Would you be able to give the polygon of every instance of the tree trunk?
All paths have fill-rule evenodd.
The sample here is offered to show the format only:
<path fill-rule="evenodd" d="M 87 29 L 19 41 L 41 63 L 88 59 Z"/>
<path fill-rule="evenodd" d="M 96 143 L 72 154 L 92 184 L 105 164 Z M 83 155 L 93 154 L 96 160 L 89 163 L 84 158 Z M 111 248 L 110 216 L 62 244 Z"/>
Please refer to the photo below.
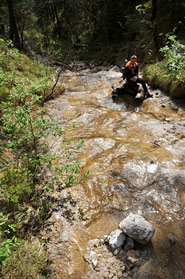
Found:
<path fill-rule="evenodd" d="M 17 48 L 21 49 L 21 44 L 19 35 L 17 26 L 15 17 L 14 13 L 13 4 L 13 0 L 7 0 L 8 7 L 9 13 L 9 24 L 10 32 L 9 36 L 10 40 L 12 40 Z"/>
<path fill-rule="evenodd" d="M 157 51 L 159 49 L 158 34 L 157 16 L 157 0 L 152 0 L 152 12 L 151 21 L 153 25 L 153 35 L 154 45 Z"/>

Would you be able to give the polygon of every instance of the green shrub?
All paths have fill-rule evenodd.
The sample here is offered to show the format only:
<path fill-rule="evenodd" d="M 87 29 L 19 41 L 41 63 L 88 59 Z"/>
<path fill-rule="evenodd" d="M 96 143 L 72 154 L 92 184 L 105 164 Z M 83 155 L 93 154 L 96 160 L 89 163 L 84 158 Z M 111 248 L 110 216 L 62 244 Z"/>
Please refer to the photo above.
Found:
<path fill-rule="evenodd" d="M 23 202 L 27 200 L 31 195 L 33 193 L 33 189 L 31 184 L 27 181 L 27 171 L 24 169 L 22 169 L 4 168 L 0 173 L 0 187 L 2 191 L 2 196 L 7 202 L 12 204 L 20 210 L 23 206 Z"/>
<path fill-rule="evenodd" d="M 17 49 L 13 48 L 13 45 L 11 41 L 6 42 L 0 38 L 0 102 L 7 100 L 7 96 L 12 93 L 12 89 L 21 85 L 31 92 L 33 88 L 33 93 L 40 95 L 44 95 L 47 90 L 51 87 L 52 81 L 52 77 L 54 73 L 53 69 L 44 66 L 38 63 L 31 60 L 25 55 L 20 53 Z"/>
<path fill-rule="evenodd" d="M 49 148 L 47 144 L 41 144 L 42 139 L 49 134 L 56 136 L 61 136 L 62 132 L 62 128 L 58 126 L 56 121 L 44 115 L 44 109 L 39 109 L 35 113 L 35 108 L 38 104 L 40 97 L 29 93 L 24 87 L 19 85 L 8 98 L 8 101 L 2 103 L 2 130 L 6 139 L 3 146 L 11 152 L 12 156 L 11 166 L 15 169 L 24 169 L 24 177 L 26 176 L 26 185 L 25 183 L 25 179 L 22 180 L 19 190 L 24 185 L 23 189 L 27 189 L 29 193 L 30 191 L 29 185 L 35 184 L 38 180 L 38 176 L 44 167 L 51 167 L 53 156 L 49 152 Z"/>
<path fill-rule="evenodd" d="M 167 72 L 164 62 L 159 62 L 154 64 L 153 64 L 145 66 L 145 67 L 143 70 L 143 76 L 149 83 L 152 87 L 157 88 L 158 88 L 160 83 L 166 83 L 166 87 L 167 86 L 173 81 L 168 77 L 166 76 Z"/>
<path fill-rule="evenodd" d="M 24 241 L 24 243 L 18 248 L 16 250 L 13 254 L 10 260 L 8 261 L 6 266 L 2 268 L 1 273 L 2 278 L 7 279 L 42 279 L 46 278 L 47 274 L 47 254 L 40 242 L 37 240 L 33 240 L 35 241 Z"/>
<path fill-rule="evenodd" d="M 11 214 L 4 215 L 4 213 L 2 212 L 0 212 L 0 265 L 6 266 L 7 262 L 11 257 L 13 253 L 13 252 L 21 243 L 14 234 L 15 234 L 16 225 L 11 223 L 9 220 L 9 215 Z"/>
<path fill-rule="evenodd" d="M 165 66 L 167 70 L 167 74 L 173 78 L 174 80 L 178 80 L 180 84 L 185 84 L 185 45 L 182 44 L 177 40 L 175 35 L 167 35 L 167 39 L 168 39 L 167 45 L 160 49 L 160 50 L 163 54 L 165 58 Z"/>

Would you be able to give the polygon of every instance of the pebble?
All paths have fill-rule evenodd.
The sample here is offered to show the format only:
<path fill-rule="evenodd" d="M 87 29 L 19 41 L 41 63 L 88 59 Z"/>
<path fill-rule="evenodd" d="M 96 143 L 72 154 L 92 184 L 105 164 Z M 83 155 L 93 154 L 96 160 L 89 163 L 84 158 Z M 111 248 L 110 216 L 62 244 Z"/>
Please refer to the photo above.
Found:
<path fill-rule="evenodd" d="M 113 258 L 109 258 L 107 262 L 109 263 L 107 264 L 111 266 L 113 263 L 114 265 L 115 259 Z"/>
<path fill-rule="evenodd" d="M 94 240 L 90 240 L 88 243 L 88 246 L 90 247 L 94 247 L 92 246 L 97 247 L 98 247 L 100 242 L 99 239 L 92 239 Z"/>
<path fill-rule="evenodd" d="M 113 251 L 113 254 L 116 256 L 120 251 L 120 249 L 118 247 L 117 249 Z"/>
<path fill-rule="evenodd" d="M 131 264 L 136 265 L 138 263 L 139 259 L 132 257 L 128 257 L 127 259 Z"/>
<path fill-rule="evenodd" d="M 92 260 L 92 264 L 94 268 L 97 267 L 98 261 L 96 260 Z"/>
<path fill-rule="evenodd" d="M 120 266 L 116 264 L 114 264 L 114 269 L 118 272 L 120 270 Z"/>
<path fill-rule="evenodd" d="M 104 275 L 104 277 L 105 279 L 109 278 L 108 275 L 109 277 L 109 273 L 107 271 Z"/>
<path fill-rule="evenodd" d="M 118 279 L 119 278 L 122 278 L 122 272 L 120 270 L 117 274 Z"/>

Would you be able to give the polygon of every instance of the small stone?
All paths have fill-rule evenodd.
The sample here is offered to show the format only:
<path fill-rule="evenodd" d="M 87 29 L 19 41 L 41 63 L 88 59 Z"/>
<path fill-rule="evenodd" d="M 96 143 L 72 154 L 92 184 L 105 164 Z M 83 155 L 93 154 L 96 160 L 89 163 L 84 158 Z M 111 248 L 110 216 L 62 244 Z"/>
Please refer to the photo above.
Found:
<path fill-rule="evenodd" d="M 123 230 L 118 229 L 114 231 L 108 236 L 108 242 L 110 246 L 113 251 L 118 248 L 122 246 L 123 245 L 125 240 L 125 236 L 123 232 L 121 231 Z"/>
<path fill-rule="evenodd" d="M 109 276 L 109 272 L 106 272 L 103 277 L 104 278 L 106 279 L 110 277 L 107 276 Z"/>
<path fill-rule="evenodd" d="M 94 259 L 93 258 L 92 263 L 93 267 L 96 268 L 98 263 L 98 261 Z"/>
<path fill-rule="evenodd" d="M 103 245 L 104 243 L 104 239 L 100 239 L 100 245 Z"/>
<path fill-rule="evenodd" d="M 119 248 L 118 248 L 114 250 L 113 253 L 116 257 L 117 253 L 118 255 L 121 250 L 120 248 Z"/>
<path fill-rule="evenodd" d="M 121 271 L 120 270 L 117 274 L 118 279 L 119 278 L 122 278 L 122 274 L 123 275 Z"/>
<path fill-rule="evenodd" d="M 115 276 L 114 275 L 113 273 L 110 273 L 108 278 L 111 279 Z"/>
<path fill-rule="evenodd" d="M 111 267 L 112 263 L 113 265 L 115 261 L 114 257 L 110 257 L 112 258 L 109 258 L 107 262 L 110 267 Z"/>
<path fill-rule="evenodd" d="M 129 257 L 136 257 L 136 251 L 134 250 L 129 250 L 126 255 L 127 259 Z"/>
<path fill-rule="evenodd" d="M 131 264 L 136 265 L 138 263 L 139 259 L 132 257 L 128 257 L 127 259 Z"/>
<path fill-rule="evenodd" d="M 99 239 L 92 239 L 94 240 L 89 240 L 88 242 L 88 246 L 90 247 L 94 247 L 92 246 L 97 247 L 98 247 L 100 242 Z"/>
<path fill-rule="evenodd" d="M 103 237 L 104 243 L 108 243 L 108 236 L 106 235 L 104 235 L 104 239 Z"/>
<path fill-rule="evenodd" d="M 116 264 L 114 266 L 115 271 L 118 272 L 120 270 L 120 266 Z"/>
<path fill-rule="evenodd" d="M 86 262 L 89 262 L 89 258 L 88 254 L 84 254 L 83 257 Z"/>

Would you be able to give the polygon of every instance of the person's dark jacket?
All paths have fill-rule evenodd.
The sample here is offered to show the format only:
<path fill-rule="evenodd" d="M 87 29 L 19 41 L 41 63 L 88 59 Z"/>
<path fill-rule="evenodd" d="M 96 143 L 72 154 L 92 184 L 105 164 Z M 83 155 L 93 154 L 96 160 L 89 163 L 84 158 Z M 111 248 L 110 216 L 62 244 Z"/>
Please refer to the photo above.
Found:
<path fill-rule="evenodd" d="M 138 64 L 136 61 L 134 66 L 131 65 L 131 61 L 130 61 L 126 64 L 125 69 L 125 76 L 127 80 L 130 80 L 132 77 L 137 76 L 138 78 Z"/>

